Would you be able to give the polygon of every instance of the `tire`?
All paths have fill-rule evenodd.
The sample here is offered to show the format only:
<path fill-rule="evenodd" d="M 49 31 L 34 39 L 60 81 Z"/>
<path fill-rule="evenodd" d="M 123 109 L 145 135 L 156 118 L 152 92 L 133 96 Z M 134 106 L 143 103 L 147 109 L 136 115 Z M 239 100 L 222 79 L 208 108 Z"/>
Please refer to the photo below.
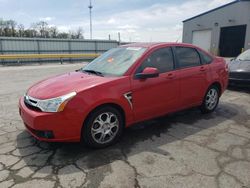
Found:
<path fill-rule="evenodd" d="M 213 112 L 216 108 L 219 102 L 219 98 L 220 96 L 218 87 L 217 87 L 214 85 L 212 85 L 207 91 L 203 100 L 203 102 L 200 108 L 202 113 L 204 113 L 204 114 Z"/>
<path fill-rule="evenodd" d="M 82 140 L 87 147 L 96 148 L 103 148 L 111 145 L 117 142 L 118 140 L 121 136 L 123 131 L 124 125 L 124 119 L 120 111 L 113 107 L 109 106 L 105 106 L 97 109 L 92 112 L 84 123 L 82 133 Z"/>

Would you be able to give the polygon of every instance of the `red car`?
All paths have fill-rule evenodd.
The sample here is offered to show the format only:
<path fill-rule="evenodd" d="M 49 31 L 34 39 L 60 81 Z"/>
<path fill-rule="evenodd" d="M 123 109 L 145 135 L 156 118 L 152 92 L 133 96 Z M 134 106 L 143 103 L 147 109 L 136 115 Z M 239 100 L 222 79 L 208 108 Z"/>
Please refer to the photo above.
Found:
<path fill-rule="evenodd" d="M 28 131 L 36 138 L 43 141 L 60 142 L 72 142 L 83 141 L 89 146 L 98 148 L 107 146 L 115 142 L 121 135 L 124 128 L 139 122 L 161 116 L 170 113 L 197 106 L 205 113 L 213 112 L 217 106 L 220 97 L 226 88 L 228 83 L 228 69 L 223 58 L 215 57 L 199 48 L 189 44 L 171 43 L 138 43 L 136 44 L 131 44 L 112 49 L 102 55 L 78 71 L 60 75 L 41 81 L 30 87 L 24 97 L 20 97 L 19 106 L 20 114 Z"/>

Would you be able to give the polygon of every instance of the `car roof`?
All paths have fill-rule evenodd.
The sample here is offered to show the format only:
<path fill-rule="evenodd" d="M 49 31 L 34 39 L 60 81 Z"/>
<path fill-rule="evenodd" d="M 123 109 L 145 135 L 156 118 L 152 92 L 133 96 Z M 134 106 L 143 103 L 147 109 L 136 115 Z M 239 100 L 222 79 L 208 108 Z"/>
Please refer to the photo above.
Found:
<path fill-rule="evenodd" d="M 133 43 L 120 46 L 123 47 L 136 47 L 147 48 L 149 50 L 157 48 L 162 48 L 172 46 L 178 46 L 194 48 L 204 52 L 206 54 L 210 56 L 210 57 L 214 57 L 215 56 L 210 53 L 204 50 L 199 47 L 192 44 L 185 43 L 169 42 L 149 42 L 147 43 Z"/>
<path fill-rule="evenodd" d="M 134 43 L 123 45 L 121 46 L 124 47 L 137 47 L 148 48 L 152 48 L 164 46 L 181 46 L 194 47 L 196 47 L 190 44 L 183 43 L 169 42 L 151 42 L 149 43 Z"/>

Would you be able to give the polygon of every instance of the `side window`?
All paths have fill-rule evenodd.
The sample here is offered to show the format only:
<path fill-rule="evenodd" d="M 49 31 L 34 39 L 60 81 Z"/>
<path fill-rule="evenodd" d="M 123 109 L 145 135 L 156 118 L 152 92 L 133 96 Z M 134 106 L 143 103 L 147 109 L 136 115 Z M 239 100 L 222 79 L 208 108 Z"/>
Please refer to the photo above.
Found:
<path fill-rule="evenodd" d="M 143 71 L 146 67 L 153 67 L 158 69 L 160 73 L 162 73 L 170 71 L 174 69 L 174 63 L 172 51 L 170 47 L 166 48 L 159 49 L 155 51 L 142 63 L 140 67 L 137 71 L 137 73 L 139 73 Z"/>
<path fill-rule="evenodd" d="M 182 68 L 197 66 L 201 65 L 200 58 L 198 53 L 195 49 L 187 47 L 177 47 L 175 48 L 177 59 L 178 57 L 179 66 Z"/>
<path fill-rule="evenodd" d="M 200 50 L 198 50 L 200 54 L 203 64 L 210 64 L 213 60 L 214 59 L 202 51 Z"/>

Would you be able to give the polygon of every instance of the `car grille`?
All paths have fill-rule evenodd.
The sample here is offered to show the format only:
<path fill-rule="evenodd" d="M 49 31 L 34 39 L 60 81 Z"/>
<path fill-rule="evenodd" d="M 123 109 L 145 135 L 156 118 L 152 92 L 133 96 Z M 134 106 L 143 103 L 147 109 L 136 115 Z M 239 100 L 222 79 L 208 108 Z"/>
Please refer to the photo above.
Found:
<path fill-rule="evenodd" d="M 26 95 L 25 97 L 24 95 L 24 103 L 26 107 L 32 110 L 37 111 L 41 111 L 41 109 L 37 107 L 38 100 L 37 100 Z"/>
<path fill-rule="evenodd" d="M 239 79 L 246 80 L 244 79 L 249 80 L 250 80 L 250 73 L 248 72 L 231 72 L 230 71 L 229 78 L 234 79 Z"/>

